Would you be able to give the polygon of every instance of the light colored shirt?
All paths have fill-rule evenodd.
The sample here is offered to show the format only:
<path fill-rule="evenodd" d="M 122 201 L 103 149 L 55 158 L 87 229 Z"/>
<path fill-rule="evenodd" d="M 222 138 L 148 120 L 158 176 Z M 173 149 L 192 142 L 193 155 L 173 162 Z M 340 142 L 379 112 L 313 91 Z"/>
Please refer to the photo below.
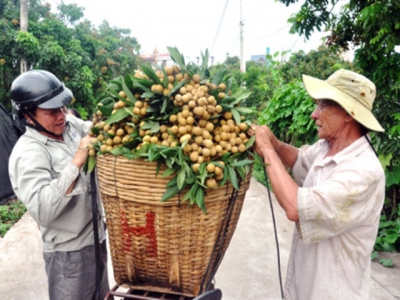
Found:
<path fill-rule="evenodd" d="M 79 169 L 72 161 L 82 137 L 86 136 L 92 123 L 67 115 L 68 124 L 63 135 L 63 142 L 48 137 L 29 127 L 26 127 L 26 133 L 20 137 L 13 149 L 9 161 L 9 171 L 11 183 L 15 193 L 24 204 L 28 212 L 40 227 L 43 241 L 43 251 L 47 252 L 58 251 L 75 251 L 94 244 L 92 213 L 90 175 Z M 99 232 L 100 242 L 106 238 L 103 225 L 101 204 L 99 203 L 100 212 L 99 217 Z M 76 178 L 76 182 L 71 193 L 66 195 L 67 191 Z"/>
<path fill-rule="evenodd" d="M 303 146 L 300 150 L 293 169 L 294 178 L 299 185 L 297 200 L 299 216 L 294 233 L 284 292 L 286 300 L 348 300 L 365 300 L 369 298 L 370 258 L 377 234 L 381 210 L 384 202 L 385 186 L 385 178 L 383 170 L 374 152 L 365 137 L 362 137 L 332 157 L 325 157 L 328 151 L 328 143 L 322 139 L 312 146 Z"/>

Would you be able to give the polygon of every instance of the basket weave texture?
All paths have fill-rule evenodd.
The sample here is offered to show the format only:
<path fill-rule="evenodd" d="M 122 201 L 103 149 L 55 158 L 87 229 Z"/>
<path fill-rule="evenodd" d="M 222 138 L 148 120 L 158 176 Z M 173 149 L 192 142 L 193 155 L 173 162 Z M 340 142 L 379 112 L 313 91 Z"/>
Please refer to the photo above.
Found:
<path fill-rule="evenodd" d="M 205 204 L 207 211 L 207 216 L 195 204 L 189 207 L 187 202 L 181 202 L 184 192 L 164 202 L 160 201 L 166 189 L 166 185 L 172 177 L 161 178 L 166 167 L 162 166 L 156 177 L 157 163 L 140 160 L 130 160 L 121 156 L 101 155 L 97 157 L 97 173 L 101 195 L 106 215 L 106 219 L 109 235 L 109 245 L 116 284 L 150 291 L 174 293 L 191 297 L 197 296 L 210 288 L 211 283 L 235 230 L 250 181 L 250 174 L 241 182 L 239 191 L 228 184 L 213 190 L 206 190 Z"/>

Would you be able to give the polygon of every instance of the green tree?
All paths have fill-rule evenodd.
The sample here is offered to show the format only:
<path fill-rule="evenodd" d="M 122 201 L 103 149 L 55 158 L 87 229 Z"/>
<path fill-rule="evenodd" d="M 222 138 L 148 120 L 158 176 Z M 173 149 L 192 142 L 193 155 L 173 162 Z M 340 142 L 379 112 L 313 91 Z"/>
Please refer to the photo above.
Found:
<path fill-rule="evenodd" d="M 230 74 L 230 78 L 232 79 L 232 85 L 233 89 L 235 89 L 243 85 L 243 73 L 241 73 L 240 68 L 240 61 L 238 57 L 237 56 L 231 57 L 228 55 L 223 63 L 219 63 L 210 67 L 210 72 L 213 76 L 217 73 L 223 70 L 228 74 Z"/>
<path fill-rule="evenodd" d="M 282 65 L 282 71 L 285 82 L 289 82 L 292 80 L 300 80 L 303 73 L 304 74 L 324 80 L 337 70 L 341 68 L 354 70 L 352 62 L 346 61 L 340 57 L 340 51 L 328 47 L 324 45 L 320 45 L 317 50 L 312 50 L 307 53 L 301 50 L 292 54 L 287 62 Z"/>
<path fill-rule="evenodd" d="M 44 4 L 39 0 L 29 0 L 29 32 L 23 32 L 19 31 L 19 1 L 4 0 L 0 8 L 0 29 L 2 33 L 0 40 L 0 101 L 10 108 L 9 103 L 9 89 L 12 82 L 19 74 L 19 57 L 25 57 L 30 67 L 36 69 L 45 69 L 51 71 L 73 91 L 76 101 L 74 105 L 85 119 L 90 115 L 94 106 L 97 91 L 102 87 L 103 83 L 122 74 L 131 73 L 137 68 L 138 52 L 140 47 L 136 39 L 130 35 L 130 30 L 114 28 L 104 21 L 97 29 L 87 20 L 82 21 L 84 8 L 74 4 L 66 5 L 62 3 L 58 7 L 58 12 L 52 13 L 49 3 Z"/>
<path fill-rule="evenodd" d="M 278 138 L 283 141 L 298 147 L 304 144 L 311 144 L 315 142 L 317 138 L 314 121 L 310 116 L 315 107 L 314 103 L 307 93 L 301 80 L 296 80 L 275 89 L 273 97 L 267 104 L 265 109 L 261 111 L 258 120 L 258 124 L 267 124 Z"/>

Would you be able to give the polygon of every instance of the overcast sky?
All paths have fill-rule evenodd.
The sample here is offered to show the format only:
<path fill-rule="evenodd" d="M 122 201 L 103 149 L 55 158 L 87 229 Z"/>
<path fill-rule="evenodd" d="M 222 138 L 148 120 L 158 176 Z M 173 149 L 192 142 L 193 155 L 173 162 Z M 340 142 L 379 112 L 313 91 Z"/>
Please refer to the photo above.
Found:
<path fill-rule="evenodd" d="M 195 61 L 198 56 L 207 49 L 214 58 L 214 63 L 223 62 L 227 54 L 240 57 L 241 52 L 240 43 L 240 20 L 244 20 L 244 47 L 245 61 L 250 60 L 251 55 L 265 54 L 268 47 L 272 54 L 278 51 L 287 50 L 297 51 L 302 50 L 307 52 L 312 49 L 316 49 L 321 43 L 321 37 L 325 34 L 317 32 L 307 42 L 303 37 L 289 34 L 290 26 L 287 22 L 288 18 L 299 9 L 300 5 L 296 4 L 289 7 L 271 0 L 125 0 L 99 1 L 87 0 L 64 0 L 65 4 L 75 3 L 85 8 L 83 16 L 97 26 L 106 19 L 112 27 L 127 28 L 131 30 L 131 35 L 136 38 L 141 46 L 141 53 L 146 54 L 152 53 L 156 47 L 160 53 L 167 53 L 167 46 L 177 47 L 181 53 Z M 46 0 L 54 6 L 61 0 Z"/>

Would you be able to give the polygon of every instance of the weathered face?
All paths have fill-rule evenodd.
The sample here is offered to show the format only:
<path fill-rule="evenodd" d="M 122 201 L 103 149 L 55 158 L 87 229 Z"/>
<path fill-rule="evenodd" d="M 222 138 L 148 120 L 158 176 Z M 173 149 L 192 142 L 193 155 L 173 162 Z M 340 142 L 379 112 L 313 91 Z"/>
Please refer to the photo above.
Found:
<path fill-rule="evenodd" d="M 315 121 L 315 123 L 318 129 L 318 136 L 320 139 L 324 139 L 328 141 L 328 142 L 336 139 L 340 136 L 345 125 L 345 118 L 347 115 L 347 113 L 340 105 L 333 101 L 329 100 L 320 100 L 317 102 L 317 106 L 311 115 L 311 116 Z"/>
<path fill-rule="evenodd" d="M 62 139 L 62 135 L 65 129 L 66 123 L 66 110 L 65 106 L 60 108 L 52 109 L 47 109 L 37 108 L 34 117 L 37 122 L 47 130 Z M 45 132 L 40 132 L 44 135 L 54 138 L 54 136 L 51 136 Z M 29 117 L 26 118 L 30 121 Z"/>

